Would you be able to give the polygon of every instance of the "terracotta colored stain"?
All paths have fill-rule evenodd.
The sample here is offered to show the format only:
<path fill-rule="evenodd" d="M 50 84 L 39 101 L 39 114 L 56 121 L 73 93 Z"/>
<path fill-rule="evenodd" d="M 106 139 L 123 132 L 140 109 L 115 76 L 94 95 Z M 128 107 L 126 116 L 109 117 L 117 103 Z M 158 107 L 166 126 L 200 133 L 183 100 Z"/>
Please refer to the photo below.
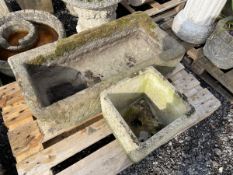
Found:
<path fill-rule="evenodd" d="M 30 49 L 38 47 L 46 44 L 51 43 L 57 40 L 58 40 L 58 35 L 56 31 L 50 27 L 46 25 L 40 24 L 34 24 L 37 26 L 38 32 L 38 39 L 37 41 L 32 48 L 28 48 Z M 18 45 L 19 39 L 21 39 L 28 34 L 27 33 L 26 31 L 19 31 L 21 32 L 17 32 L 9 36 L 8 41 L 12 46 Z M 15 51 L 9 51 L 5 49 L 1 48 L 0 49 L 0 60 L 7 60 L 8 58 L 21 52 L 24 52 L 22 51 L 19 52 Z"/>
<path fill-rule="evenodd" d="M 9 39 L 7 39 L 10 44 L 10 45 L 15 46 L 19 45 L 19 40 L 26 36 L 28 33 L 27 31 L 20 31 L 16 32 L 12 34 L 7 38 Z"/>

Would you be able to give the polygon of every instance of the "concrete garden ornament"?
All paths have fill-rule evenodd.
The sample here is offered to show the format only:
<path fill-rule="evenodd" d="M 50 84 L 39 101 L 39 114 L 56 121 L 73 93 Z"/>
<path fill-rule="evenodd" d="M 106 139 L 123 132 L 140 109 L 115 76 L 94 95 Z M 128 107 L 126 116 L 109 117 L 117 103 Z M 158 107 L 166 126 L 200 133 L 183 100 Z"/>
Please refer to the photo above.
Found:
<path fill-rule="evenodd" d="M 0 18 L 0 71 L 6 75 L 13 76 L 13 73 L 8 65 L 7 60 L 10 56 L 16 55 L 21 52 L 49 43 L 53 42 L 60 38 L 63 38 L 65 35 L 64 29 L 62 23 L 54 16 L 49 13 L 41 11 L 29 10 L 24 10 L 20 11 L 14 12 Z"/>
<path fill-rule="evenodd" d="M 203 44 L 206 40 L 211 32 L 212 32 L 214 25 L 213 25 L 216 19 L 219 15 L 221 11 L 226 3 L 227 0 L 188 0 L 184 9 L 179 12 L 178 14 L 175 18 L 172 27 L 172 29 L 177 36 L 183 40 L 190 43 L 197 44 Z"/>
<path fill-rule="evenodd" d="M 95 115 L 101 112 L 99 93 L 121 79 L 132 75 L 136 72 L 148 66 L 153 65 L 159 68 L 164 72 L 168 72 L 175 68 L 184 55 L 185 51 L 183 47 L 175 40 L 169 36 L 156 25 L 149 16 L 143 13 L 135 13 L 130 15 L 100 26 L 100 27 L 87 30 L 68 38 L 62 39 L 57 42 L 28 51 L 11 58 L 9 61 L 27 102 L 38 122 L 46 137 L 57 135 L 61 130 L 75 125 L 88 117 Z"/>
<path fill-rule="evenodd" d="M 81 32 L 82 31 L 90 28 L 95 27 L 113 20 L 116 19 L 116 11 L 118 4 L 121 0 L 62 0 L 67 4 L 67 8 L 71 11 L 71 13 L 79 17 L 77 28 L 77 32 Z"/>
<path fill-rule="evenodd" d="M 194 121 L 195 117 L 191 118 L 194 111 L 192 106 L 187 103 L 176 91 L 174 87 L 155 69 L 153 67 L 149 67 L 132 77 L 120 81 L 101 93 L 101 104 L 103 115 L 113 132 L 113 133 L 127 153 L 132 161 L 137 162 L 141 160 L 154 150 L 171 139 L 190 125 L 186 120 L 189 118 Z"/>
<path fill-rule="evenodd" d="M 227 18 L 220 20 L 217 25 L 215 30 L 207 40 L 207 41 L 204 47 L 204 55 L 214 64 L 218 67 L 222 69 L 228 69 L 233 68 L 233 17 L 227 17 Z"/>

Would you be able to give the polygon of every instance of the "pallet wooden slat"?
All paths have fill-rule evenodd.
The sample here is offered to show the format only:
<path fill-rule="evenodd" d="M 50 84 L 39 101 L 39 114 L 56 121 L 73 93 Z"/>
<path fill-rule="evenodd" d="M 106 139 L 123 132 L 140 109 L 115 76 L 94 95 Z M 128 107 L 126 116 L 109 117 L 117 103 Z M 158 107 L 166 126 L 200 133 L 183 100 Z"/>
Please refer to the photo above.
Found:
<path fill-rule="evenodd" d="M 227 72 L 222 71 L 221 69 L 216 66 L 209 60 L 204 56 L 202 48 L 198 49 L 192 48 L 187 53 L 187 54 L 192 60 L 191 66 L 193 71 L 194 72 L 199 76 L 207 83 L 215 89 L 220 93 L 226 97 L 229 101 L 233 103 L 233 78 L 232 80 L 233 73 L 233 69 Z"/>
<path fill-rule="evenodd" d="M 42 142 L 43 137 L 38 127 L 37 122 L 33 121 L 31 121 L 26 124 L 20 126 L 24 126 L 22 127 L 18 127 L 17 129 L 8 132 L 8 136 L 13 154 L 15 157 L 17 162 L 19 162 L 23 160 L 28 157 L 29 157 L 35 153 L 36 153 L 43 149 Z"/>
<path fill-rule="evenodd" d="M 122 148 L 117 141 L 114 141 L 98 150 L 97 151 L 78 162 L 74 164 L 70 167 L 57 174 L 60 175 L 70 175 L 74 174 L 79 175 L 108 175 L 113 175 L 117 174 L 132 164 L 132 163 L 127 156 Z M 101 162 L 100 160 L 101 157 Z"/>
<path fill-rule="evenodd" d="M 159 3 L 153 0 L 146 3 L 147 4 L 152 7 L 151 8 L 144 11 L 146 13 L 150 16 L 153 16 L 168 10 L 176 7 L 179 5 L 183 4 L 187 1 L 185 0 L 171 0 L 162 4 Z M 120 3 L 130 12 L 131 13 L 133 13 L 137 11 L 132 7 L 129 5 L 127 1 L 124 1 Z"/>
<path fill-rule="evenodd" d="M 94 143 L 111 134 L 111 130 L 108 127 L 103 119 L 101 119 L 101 120 L 76 133 L 65 139 L 40 152 L 17 164 L 17 167 L 19 175 L 31 175 L 40 174 L 46 171 L 54 166 L 86 148 Z"/>

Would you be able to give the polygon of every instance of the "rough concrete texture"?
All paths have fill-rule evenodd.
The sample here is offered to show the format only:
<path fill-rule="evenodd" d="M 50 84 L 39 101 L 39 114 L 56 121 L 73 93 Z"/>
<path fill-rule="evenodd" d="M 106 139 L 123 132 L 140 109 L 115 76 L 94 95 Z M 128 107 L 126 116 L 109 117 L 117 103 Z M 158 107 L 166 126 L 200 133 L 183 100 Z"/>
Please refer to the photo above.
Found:
<path fill-rule="evenodd" d="M 205 43 L 206 39 L 207 39 L 213 29 L 214 25 L 213 25 L 216 19 L 219 15 L 221 11 L 226 3 L 227 0 L 204 0 L 206 1 L 200 0 L 188 0 L 186 4 L 184 9 L 179 12 L 174 19 L 172 27 L 173 32 L 181 39 L 187 42 L 195 44 L 201 44 Z"/>
<path fill-rule="evenodd" d="M 100 10 L 85 9 L 76 7 L 73 7 L 73 9 L 77 14 L 77 15 L 79 18 L 78 24 L 76 30 L 77 28 L 77 32 L 80 32 L 90 28 L 96 27 L 116 19 L 116 14 L 117 4 Z"/>
<path fill-rule="evenodd" d="M 78 33 L 79 32 L 80 32 L 93 27 L 96 27 L 103 24 L 113 20 L 116 19 L 116 14 L 117 4 L 122 0 L 111 0 L 113 1 L 103 0 L 99 1 L 99 0 L 88 1 L 86 0 L 82 1 L 70 0 L 63 0 L 67 5 L 67 7 L 73 15 L 80 17 L 79 18 L 78 24 L 76 28 Z"/>
<path fill-rule="evenodd" d="M 207 41 L 204 47 L 204 55 L 214 64 L 218 67 L 222 69 L 228 69 L 233 68 L 233 44 L 232 46 L 233 40 L 233 35 L 232 35 L 230 30 L 226 28 L 228 22 L 232 22 L 233 21 L 233 17 L 229 17 L 219 21 L 217 25 L 215 30 L 207 40 Z"/>
<path fill-rule="evenodd" d="M 21 9 L 31 9 L 45 11 L 52 13 L 53 13 L 53 7 L 52 0 L 34 0 L 36 1 L 28 0 L 16 0 L 19 5 L 20 5 Z"/>
<path fill-rule="evenodd" d="M 31 23 L 25 20 L 21 19 L 19 20 L 13 20 L 6 23 L 1 26 L 0 27 L 0 47 L 12 51 L 18 51 L 29 48 L 36 42 L 37 38 L 37 34 L 36 27 Z M 20 31 L 27 31 L 28 33 L 24 38 L 20 39 L 18 45 L 14 45 L 14 46 L 9 43 L 6 38 L 9 38 L 9 36 Z"/>
<path fill-rule="evenodd" d="M 119 82 L 101 93 L 101 106 L 103 115 L 113 132 L 115 136 L 121 144 L 132 161 L 138 162 L 144 158 L 154 150 L 169 140 L 183 129 L 187 127 L 187 123 L 185 123 L 191 115 L 192 107 L 185 102 L 172 85 L 156 70 L 152 67 L 149 67 L 138 75 L 132 78 L 128 78 Z M 143 116 L 140 116 L 141 110 L 136 114 L 131 112 L 126 115 L 125 111 L 128 111 L 129 106 L 137 100 L 142 97 L 142 95 L 147 97 L 150 101 L 149 106 L 154 117 L 151 121 L 148 120 L 149 114 L 145 114 L 148 119 L 143 121 Z M 150 125 L 154 122 L 161 123 L 158 130 L 153 133 L 150 129 Z M 142 128 L 138 136 L 146 138 L 141 141 L 136 136 L 132 129 L 136 130 L 135 127 Z M 132 121 L 127 122 L 126 118 L 132 118 L 136 115 L 139 116 Z M 143 110 L 141 106 L 136 109 Z M 145 136 L 148 133 L 151 137 Z"/>
<path fill-rule="evenodd" d="M 51 14 L 47 12 L 40 11 L 34 10 L 22 10 L 14 12 L 13 12 L 1 18 L 0 19 L 0 34 L 2 37 L 0 43 L 0 47 L 11 50 L 20 50 L 33 44 L 36 40 L 36 30 L 33 26 L 32 27 L 33 23 L 37 23 L 46 25 L 50 27 L 56 31 L 59 39 L 64 37 L 65 35 L 65 31 L 63 25 L 56 17 Z M 29 32 L 25 37 L 20 40 L 21 45 L 17 46 L 11 46 L 7 43 L 5 39 L 4 34 L 7 35 L 15 30 L 20 28 L 26 28 L 24 27 L 28 28 L 27 31 Z M 13 76 L 13 72 L 12 72 L 10 67 L 7 62 L 8 61 L 2 60 L 0 60 L 0 71 L 5 74 L 11 76 Z"/>
<path fill-rule="evenodd" d="M 46 135 L 56 135 L 60 130 L 74 125 L 86 118 L 101 112 L 99 97 L 99 93 L 104 89 L 108 87 L 114 82 L 116 82 L 132 73 L 150 65 L 160 66 L 161 70 L 168 71 L 175 67 L 182 58 L 185 52 L 184 48 L 157 26 L 150 17 L 143 13 L 136 13 L 128 16 L 80 33 L 51 44 L 22 53 L 9 59 L 10 64 L 13 70 L 17 80 L 23 91 L 26 100 L 33 113 L 37 118 L 42 129 Z"/>

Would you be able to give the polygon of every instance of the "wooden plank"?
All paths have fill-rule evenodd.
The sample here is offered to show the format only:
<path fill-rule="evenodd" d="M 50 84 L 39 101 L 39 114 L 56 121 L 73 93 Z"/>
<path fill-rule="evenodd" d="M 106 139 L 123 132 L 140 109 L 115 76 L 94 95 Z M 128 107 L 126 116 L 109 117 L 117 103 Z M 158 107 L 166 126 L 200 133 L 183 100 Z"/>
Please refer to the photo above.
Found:
<path fill-rule="evenodd" d="M 13 154 L 15 157 L 17 162 L 19 162 L 32 155 L 38 152 L 43 149 L 42 142 L 43 137 L 38 128 L 38 126 L 36 122 L 34 121 L 32 121 L 28 123 L 19 127 L 18 128 L 8 132 L 8 136 Z"/>
<path fill-rule="evenodd" d="M 109 175 L 113 175 L 117 174 L 132 164 L 132 163 L 127 156 L 122 148 L 117 141 L 113 141 L 85 158 L 59 173 L 57 174 L 60 175 Z"/>
<path fill-rule="evenodd" d="M 83 129 L 55 144 L 46 149 L 45 149 L 40 152 L 17 164 L 17 168 L 19 175 L 28 175 L 43 174 L 43 172 L 47 171 L 54 166 L 63 161 L 93 144 L 112 133 L 111 132 L 111 131 L 108 127 L 103 118 L 101 120 Z"/>
<path fill-rule="evenodd" d="M 182 3 L 186 2 L 186 0 L 172 0 L 167 2 L 162 5 L 162 8 L 154 8 L 146 10 L 145 13 L 146 13 L 150 16 L 153 16 L 159 13 L 163 12 L 176 6 Z"/>
<path fill-rule="evenodd" d="M 25 124 L 33 121 L 33 117 L 31 112 L 27 107 L 27 109 L 15 112 L 16 113 L 11 113 L 7 115 L 3 116 L 4 123 L 6 127 L 7 127 L 9 131 L 11 131 L 17 128 L 18 127 L 20 127 Z"/>

